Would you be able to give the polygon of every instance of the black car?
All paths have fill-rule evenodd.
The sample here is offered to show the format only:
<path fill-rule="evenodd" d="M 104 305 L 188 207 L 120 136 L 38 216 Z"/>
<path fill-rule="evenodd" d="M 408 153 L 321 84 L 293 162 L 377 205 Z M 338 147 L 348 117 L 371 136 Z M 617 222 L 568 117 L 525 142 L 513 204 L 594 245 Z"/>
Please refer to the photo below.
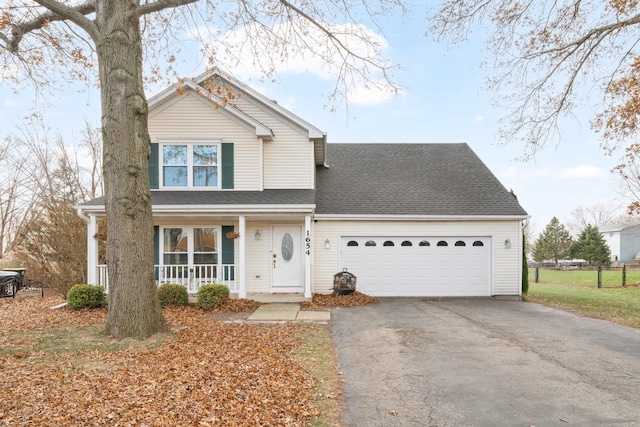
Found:
<path fill-rule="evenodd" d="M 0 297 L 14 297 L 16 292 L 18 291 L 21 286 L 22 280 L 21 276 L 19 272 L 12 271 L 8 271 L 0 270 Z"/>

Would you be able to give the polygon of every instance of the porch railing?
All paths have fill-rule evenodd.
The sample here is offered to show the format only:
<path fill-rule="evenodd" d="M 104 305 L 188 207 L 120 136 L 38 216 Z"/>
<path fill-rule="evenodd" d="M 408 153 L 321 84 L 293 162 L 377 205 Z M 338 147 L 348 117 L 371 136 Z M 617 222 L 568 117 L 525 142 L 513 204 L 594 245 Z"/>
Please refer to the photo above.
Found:
<path fill-rule="evenodd" d="M 187 289 L 188 293 L 193 294 L 197 293 L 200 286 L 213 283 L 226 285 L 229 289 L 231 293 L 238 293 L 236 278 L 236 269 L 234 264 L 221 264 L 219 265 L 155 265 L 155 270 L 156 284 L 160 286 L 167 283 L 174 283 L 184 285 Z M 97 265 L 96 284 L 104 288 L 107 294 L 109 291 L 109 279 L 106 265 Z"/>

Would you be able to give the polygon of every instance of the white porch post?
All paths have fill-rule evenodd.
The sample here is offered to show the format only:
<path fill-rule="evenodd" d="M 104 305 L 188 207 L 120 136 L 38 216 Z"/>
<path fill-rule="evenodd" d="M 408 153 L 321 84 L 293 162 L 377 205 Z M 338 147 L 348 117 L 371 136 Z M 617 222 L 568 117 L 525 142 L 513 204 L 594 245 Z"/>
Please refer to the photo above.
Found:
<path fill-rule="evenodd" d="M 246 298 L 245 279 L 245 266 L 246 262 L 245 249 L 246 246 L 245 242 L 245 233 L 246 229 L 245 224 L 245 216 L 239 216 L 239 261 L 237 267 L 237 272 L 239 284 L 239 298 Z"/>
<path fill-rule="evenodd" d="M 307 298 L 312 298 L 311 287 L 311 260 L 313 253 L 312 253 L 311 230 L 311 216 L 306 214 L 305 219 L 305 264 L 304 262 L 305 268 L 304 297 Z"/>
<path fill-rule="evenodd" d="M 87 284 L 100 285 L 97 282 L 97 278 L 98 246 L 98 242 L 96 236 L 98 231 L 96 215 L 89 215 L 89 220 L 87 224 Z"/>

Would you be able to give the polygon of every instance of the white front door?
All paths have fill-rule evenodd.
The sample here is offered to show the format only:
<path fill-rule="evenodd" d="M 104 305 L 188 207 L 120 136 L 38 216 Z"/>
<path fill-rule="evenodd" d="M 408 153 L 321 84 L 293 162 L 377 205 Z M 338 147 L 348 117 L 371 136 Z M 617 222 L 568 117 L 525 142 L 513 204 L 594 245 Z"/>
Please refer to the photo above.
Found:
<path fill-rule="evenodd" d="M 302 230 L 301 226 L 286 225 L 288 226 L 272 226 L 272 233 L 271 263 L 272 271 L 272 292 L 302 292 L 304 288 L 303 259 Z"/>

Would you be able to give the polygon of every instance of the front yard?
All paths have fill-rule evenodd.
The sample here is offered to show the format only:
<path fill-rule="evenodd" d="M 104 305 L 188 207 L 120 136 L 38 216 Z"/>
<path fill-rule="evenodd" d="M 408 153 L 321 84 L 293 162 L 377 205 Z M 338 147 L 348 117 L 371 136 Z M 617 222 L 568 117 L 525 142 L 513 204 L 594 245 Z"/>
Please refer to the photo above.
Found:
<path fill-rule="evenodd" d="M 631 284 L 626 287 L 618 286 L 598 289 L 591 281 L 581 280 L 581 275 L 575 275 L 572 281 L 569 275 L 561 276 L 562 281 L 557 280 L 549 283 L 534 283 L 530 282 L 528 295 L 523 296 L 524 300 L 543 304 L 573 312 L 582 316 L 604 319 L 623 325 L 640 328 L 640 287 L 636 284 Z"/>
<path fill-rule="evenodd" d="M 102 334 L 107 309 L 74 312 L 65 308 L 56 310 L 49 308 L 63 301 L 57 297 L 0 299 L 0 425 L 22 426 L 37 425 L 82 426 L 86 425 L 187 426 L 275 426 L 338 425 L 340 389 L 328 324 L 295 324 L 255 325 L 231 321 L 216 320 L 213 315 L 194 307 L 172 307 L 163 309 L 172 331 L 143 341 L 110 339 Z"/>

